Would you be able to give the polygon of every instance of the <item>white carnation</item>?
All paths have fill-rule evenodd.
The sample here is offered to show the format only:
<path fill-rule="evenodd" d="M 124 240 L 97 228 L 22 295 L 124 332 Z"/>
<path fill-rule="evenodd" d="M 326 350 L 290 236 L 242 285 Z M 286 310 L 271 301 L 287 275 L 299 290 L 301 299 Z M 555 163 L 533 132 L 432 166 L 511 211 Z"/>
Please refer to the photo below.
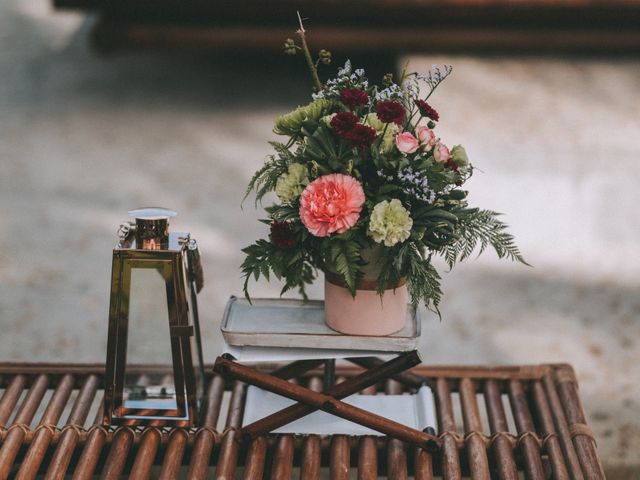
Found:
<path fill-rule="evenodd" d="M 384 243 L 386 247 L 391 247 L 400 242 L 407 240 L 410 235 L 413 223 L 408 210 L 404 208 L 398 199 L 393 199 L 390 201 L 382 201 L 375 206 L 371 214 L 368 233 L 376 243 Z"/>

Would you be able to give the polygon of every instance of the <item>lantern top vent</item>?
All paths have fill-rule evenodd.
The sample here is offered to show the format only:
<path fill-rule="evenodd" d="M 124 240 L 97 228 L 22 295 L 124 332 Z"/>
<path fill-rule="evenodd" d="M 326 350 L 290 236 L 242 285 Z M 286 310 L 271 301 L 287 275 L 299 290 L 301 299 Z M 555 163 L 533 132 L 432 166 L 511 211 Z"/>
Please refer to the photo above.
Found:
<path fill-rule="evenodd" d="M 138 220 L 166 220 L 177 215 L 177 212 L 172 210 L 160 207 L 145 207 L 128 211 L 128 215 Z"/>

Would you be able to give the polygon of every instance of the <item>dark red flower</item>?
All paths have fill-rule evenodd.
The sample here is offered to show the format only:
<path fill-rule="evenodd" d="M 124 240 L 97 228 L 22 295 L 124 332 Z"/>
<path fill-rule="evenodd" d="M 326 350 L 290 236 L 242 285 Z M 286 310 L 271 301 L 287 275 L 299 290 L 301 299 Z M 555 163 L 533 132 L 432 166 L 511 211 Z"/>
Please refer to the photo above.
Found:
<path fill-rule="evenodd" d="M 450 159 L 446 161 L 445 166 L 454 171 L 457 172 L 459 171 L 459 168 L 457 164 L 450 158 Z"/>
<path fill-rule="evenodd" d="M 358 122 L 358 118 L 353 113 L 349 112 L 338 112 L 332 119 L 330 123 L 331 127 L 335 130 L 337 134 L 343 136 L 355 126 Z"/>
<path fill-rule="evenodd" d="M 273 244 L 280 248 L 285 249 L 291 248 L 295 245 L 296 241 L 290 224 L 286 222 L 274 221 L 270 224 L 270 237 Z"/>
<path fill-rule="evenodd" d="M 405 118 L 406 112 L 403 106 L 399 103 L 395 101 L 382 101 L 377 104 L 375 108 L 375 112 L 380 120 L 385 123 L 394 123 L 401 125 Z"/>
<path fill-rule="evenodd" d="M 340 91 L 340 96 L 341 102 L 347 106 L 351 110 L 353 110 L 364 105 L 368 102 L 369 98 L 368 94 L 364 91 L 356 88 L 347 88 Z"/>
<path fill-rule="evenodd" d="M 439 116 L 438 112 L 425 101 L 423 100 L 416 100 L 415 103 L 419 110 L 421 116 L 429 118 L 435 121 L 439 121 Z"/>
<path fill-rule="evenodd" d="M 353 147 L 362 148 L 362 149 L 370 147 L 373 143 L 376 137 L 376 131 L 372 128 L 362 124 L 358 123 L 350 130 L 343 135 L 343 138 L 349 142 Z"/>

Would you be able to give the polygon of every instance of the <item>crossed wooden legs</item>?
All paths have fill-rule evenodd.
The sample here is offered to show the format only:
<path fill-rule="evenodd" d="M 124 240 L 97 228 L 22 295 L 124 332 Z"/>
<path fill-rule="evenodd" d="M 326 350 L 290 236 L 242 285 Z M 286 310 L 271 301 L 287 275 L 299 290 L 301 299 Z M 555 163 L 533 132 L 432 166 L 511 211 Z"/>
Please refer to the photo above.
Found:
<path fill-rule="evenodd" d="M 271 374 L 262 373 L 224 357 L 218 357 L 213 370 L 223 375 L 244 382 L 299 402 L 244 427 L 241 433 L 252 439 L 272 431 L 317 410 L 321 410 L 372 429 L 427 450 L 434 450 L 438 448 L 440 440 L 433 435 L 406 426 L 360 408 L 345 403 L 340 400 L 398 374 L 420 363 L 420 358 L 416 350 L 401 355 L 387 362 L 377 363 L 368 370 L 352 378 L 331 387 L 324 392 L 319 393 L 283 380 L 294 371 L 303 372 L 321 363 L 313 361 L 295 362 Z M 284 369 L 286 376 L 281 374 Z"/>

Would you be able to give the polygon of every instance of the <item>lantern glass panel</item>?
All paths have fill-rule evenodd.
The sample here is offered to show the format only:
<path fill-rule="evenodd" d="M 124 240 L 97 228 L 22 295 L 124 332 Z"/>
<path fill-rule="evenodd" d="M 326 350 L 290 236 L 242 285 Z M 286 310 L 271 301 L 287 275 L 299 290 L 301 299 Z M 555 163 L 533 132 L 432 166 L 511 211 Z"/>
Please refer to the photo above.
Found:
<path fill-rule="evenodd" d="M 172 358 L 167 297 L 167 282 L 171 282 L 170 271 L 165 264 L 156 264 L 147 268 L 131 268 L 128 331 L 124 394 L 124 408 L 129 409 L 160 410 L 174 410 L 178 408 L 176 394 L 175 380 L 172 367 Z M 136 364 L 151 364 L 168 365 L 167 371 L 150 376 L 137 374 L 129 367 Z"/>

